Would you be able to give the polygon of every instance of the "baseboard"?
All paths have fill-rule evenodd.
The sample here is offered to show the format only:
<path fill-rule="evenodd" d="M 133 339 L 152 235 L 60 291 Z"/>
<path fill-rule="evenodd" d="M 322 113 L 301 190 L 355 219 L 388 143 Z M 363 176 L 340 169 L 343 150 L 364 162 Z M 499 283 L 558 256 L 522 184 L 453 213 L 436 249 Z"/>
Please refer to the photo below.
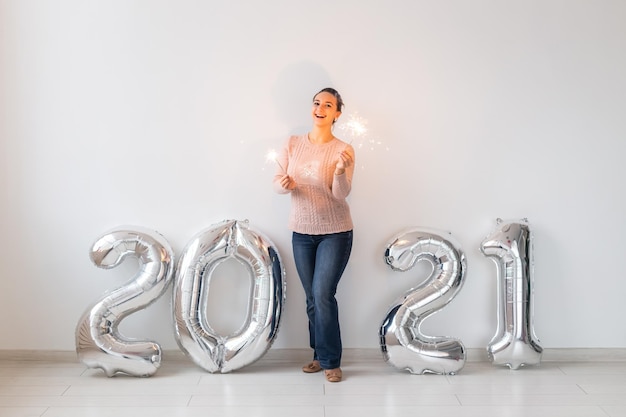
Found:
<path fill-rule="evenodd" d="M 542 362 L 616 362 L 626 361 L 626 348 L 548 348 L 543 351 Z M 0 361 L 27 361 L 34 360 L 56 362 L 79 362 L 75 351 L 31 350 L 0 350 Z M 305 361 L 309 359 L 311 354 L 310 349 L 271 349 L 260 359 L 264 361 Z M 344 350 L 344 361 L 370 360 L 382 360 L 382 355 L 379 349 L 365 348 L 350 348 Z M 489 360 L 485 349 L 472 348 L 467 350 L 467 362 L 481 362 Z M 163 354 L 163 361 L 189 360 L 181 350 L 165 350 Z"/>

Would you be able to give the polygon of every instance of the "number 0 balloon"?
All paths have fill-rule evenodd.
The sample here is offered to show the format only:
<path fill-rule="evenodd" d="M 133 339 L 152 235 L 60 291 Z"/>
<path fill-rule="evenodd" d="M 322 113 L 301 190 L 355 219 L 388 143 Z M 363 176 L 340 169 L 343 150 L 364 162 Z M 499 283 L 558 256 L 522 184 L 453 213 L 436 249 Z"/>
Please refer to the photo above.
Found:
<path fill-rule="evenodd" d="M 498 298 L 497 331 L 487 348 L 488 354 L 494 365 L 507 365 L 512 369 L 517 369 L 523 365 L 535 365 L 540 363 L 542 350 L 534 333 L 532 319 L 532 305 L 533 291 L 532 286 L 533 258 L 532 235 L 527 219 L 517 222 L 504 222 L 498 218 L 496 229 L 481 243 L 481 250 L 484 255 L 492 259 L 497 264 L 498 284 Z"/>
<path fill-rule="evenodd" d="M 415 374 L 433 373 L 442 374 L 453 374 L 462 369 L 465 363 L 466 355 L 464 346 L 460 340 L 446 337 L 433 337 L 425 335 L 420 331 L 420 325 L 426 318 L 444 307 L 453 299 L 460 289 L 464 281 L 466 266 L 465 257 L 459 246 L 448 233 L 445 238 L 441 236 L 442 232 L 426 229 L 417 229 L 404 232 L 393 239 L 387 246 L 384 257 L 387 264 L 395 271 L 406 271 L 412 268 L 419 260 L 429 261 L 433 269 L 430 277 L 421 285 L 408 291 L 392 304 L 379 330 L 380 344 L 385 360 L 399 369 L 406 369 Z"/>
<path fill-rule="evenodd" d="M 168 287 L 173 276 L 173 251 L 164 237 L 153 231 L 134 226 L 130 228 L 122 228 L 106 233 L 93 244 L 90 255 L 92 260 L 96 266 L 108 269 L 116 267 L 128 256 L 136 257 L 140 263 L 140 271 L 125 285 L 107 294 L 98 302 L 84 313 L 76 328 L 76 349 L 80 360 L 91 368 L 101 368 L 109 378 L 118 372 L 136 376 L 149 376 L 154 374 L 160 366 L 161 358 L 161 347 L 155 342 L 131 340 L 123 338 L 118 331 L 118 326 L 122 319 L 134 312 L 146 307 L 160 297 Z"/>
<path fill-rule="evenodd" d="M 259 359 L 270 347 L 277 334 L 285 295 L 283 270 L 278 254 L 273 245 L 268 239 L 257 232 L 250 230 L 247 223 L 231 220 L 215 225 L 196 235 L 187 246 L 178 264 L 174 294 L 175 333 L 179 346 L 198 365 L 208 371 L 226 373 L 245 366 Z M 212 273 L 221 262 L 233 258 L 247 266 L 253 284 L 246 322 L 238 333 L 230 336 L 219 335 L 211 328 L 206 310 L 207 297 Z"/>

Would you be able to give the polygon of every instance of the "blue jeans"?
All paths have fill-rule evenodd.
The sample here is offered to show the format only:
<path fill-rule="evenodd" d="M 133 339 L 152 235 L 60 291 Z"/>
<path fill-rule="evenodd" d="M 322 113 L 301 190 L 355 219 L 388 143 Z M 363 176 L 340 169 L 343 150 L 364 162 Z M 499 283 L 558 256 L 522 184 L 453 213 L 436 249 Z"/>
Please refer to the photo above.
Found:
<path fill-rule="evenodd" d="M 306 307 L 309 323 L 310 346 L 314 351 L 314 360 L 319 360 L 321 367 L 325 369 L 333 369 L 339 367 L 341 362 L 342 349 L 337 302 L 335 296 L 338 284 L 348 262 L 352 248 L 353 231 L 321 235 L 307 235 L 294 232 L 292 238 L 292 244 L 296 268 L 306 295 Z"/>

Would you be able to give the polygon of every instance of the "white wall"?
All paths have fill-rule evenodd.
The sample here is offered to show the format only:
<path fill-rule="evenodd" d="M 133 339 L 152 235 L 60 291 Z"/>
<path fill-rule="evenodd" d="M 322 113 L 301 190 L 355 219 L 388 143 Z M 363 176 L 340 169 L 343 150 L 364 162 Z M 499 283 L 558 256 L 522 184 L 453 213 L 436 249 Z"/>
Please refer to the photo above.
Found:
<path fill-rule="evenodd" d="M 74 349 L 74 328 L 82 312 L 106 291 L 123 284 L 134 272 L 133 261 L 113 270 L 100 270 L 91 264 L 87 253 L 94 239 L 117 225 L 137 225 L 159 230 L 179 253 L 195 233 L 224 219 L 247 219 L 276 243 L 287 269 L 288 301 L 276 347 L 307 347 L 307 338 L 302 293 L 291 258 L 290 235 L 286 227 L 289 199 L 271 192 L 272 167 L 265 162 L 266 150 L 279 147 L 290 133 L 307 131 L 311 96 L 325 85 L 339 88 L 347 104 L 345 115 L 355 112 L 368 120 L 369 135 L 378 143 L 358 149 L 358 167 L 350 200 L 356 225 L 354 252 L 339 293 L 345 347 L 378 347 L 377 329 L 391 301 L 426 277 L 421 272 L 394 273 L 381 261 L 385 245 L 394 234 L 416 225 L 451 231 L 462 244 L 468 260 L 467 282 L 455 300 L 423 325 L 424 333 L 460 337 L 468 348 L 484 348 L 495 332 L 495 265 L 479 252 L 480 241 L 494 228 L 496 218 L 529 218 L 535 233 L 535 328 L 543 347 L 626 347 L 623 262 L 626 236 L 623 156 L 626 150 L 626 3 L 620 0 L 578 1 L 320 1 L 308 3 L 287 0 L 214 2 L 164 1 L 0 0 L 1 182 L 0 349 Z M 129 318 L 121 327 L 128 337 L 147 337 L 175 350 L 169 296 Z"/>

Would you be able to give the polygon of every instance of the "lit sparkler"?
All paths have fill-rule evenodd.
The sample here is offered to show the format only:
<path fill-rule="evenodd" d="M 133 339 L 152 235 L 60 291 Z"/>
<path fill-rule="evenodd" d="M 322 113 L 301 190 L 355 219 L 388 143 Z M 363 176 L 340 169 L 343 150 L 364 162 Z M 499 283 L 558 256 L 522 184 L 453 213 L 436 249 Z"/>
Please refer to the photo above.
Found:
<path fill-rule="evenodd" d="M 283 166 L 282 166 L 278 160 L 278 154 L 275 150 L 271 149 L 266 155 L 266 161 L 269 162 L 275 162 L 286 175 L 286 171 Z"/>
<path fill-rule="evenodd" d="M 361 138 L 366 136 L 368 132 L 367 125 L 367 120 L 359 116 L 357 112 L 355 112 L 347 116 L 347 122 L 342 122 L 338 125 L 338 129 L 345 133 L 349 138 L 349 144 L 352 144 L 355 138 Z"/>

